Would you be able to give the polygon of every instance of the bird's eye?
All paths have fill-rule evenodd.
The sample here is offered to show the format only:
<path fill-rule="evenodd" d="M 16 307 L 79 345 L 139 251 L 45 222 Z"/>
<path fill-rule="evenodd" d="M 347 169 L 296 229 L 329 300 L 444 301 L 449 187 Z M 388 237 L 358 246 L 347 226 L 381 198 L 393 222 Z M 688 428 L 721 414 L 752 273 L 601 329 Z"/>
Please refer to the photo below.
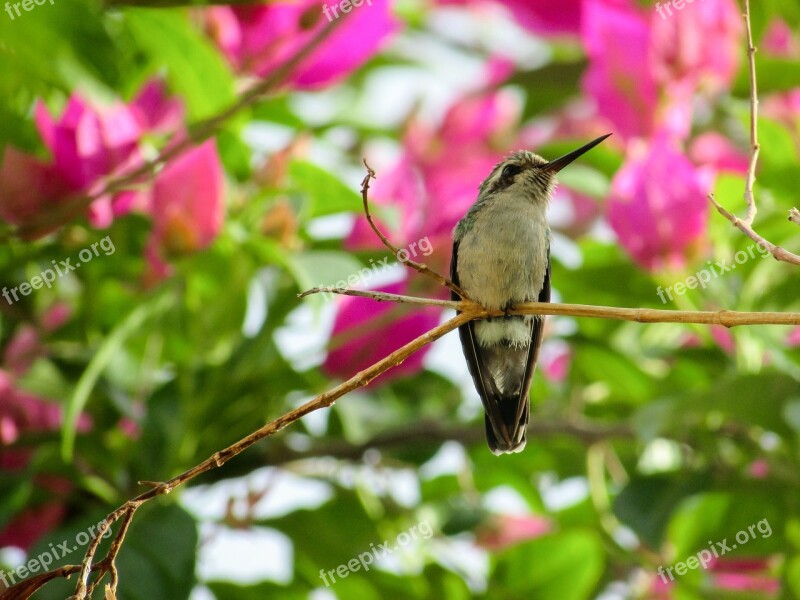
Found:
<path fill-rule="evenodd" d="M 519 165 L 515 164 L 507 164 L 503 169 L 501 174 L 502 178 L 506 179 L 510 179 L 512 178 L 522 171 L 522 169 Z"/>

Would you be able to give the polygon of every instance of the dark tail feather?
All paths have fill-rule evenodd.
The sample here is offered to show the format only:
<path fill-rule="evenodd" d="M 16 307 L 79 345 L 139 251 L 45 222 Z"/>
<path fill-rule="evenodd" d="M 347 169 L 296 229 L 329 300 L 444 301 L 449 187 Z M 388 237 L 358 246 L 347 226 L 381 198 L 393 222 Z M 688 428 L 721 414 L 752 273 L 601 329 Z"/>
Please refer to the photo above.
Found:
<path fill-rule="evenodd" d="M 529 418 L 530 404 L 526 394 L 522 398 L 518 396 L 508 396 L 500 400 L 497 404 L 497 411 L 487 412 L 485 416 L 485 426 L 488 445 L 491 451 L 496 455 L 519 452 L 524 449 L 526 442 L 526 430 Z M 518 402 L 524 402 L 524 406 L 518 421 L 519 407 Z M 504 431 L 508 433 L 508 439 L 503 435 Z"/>

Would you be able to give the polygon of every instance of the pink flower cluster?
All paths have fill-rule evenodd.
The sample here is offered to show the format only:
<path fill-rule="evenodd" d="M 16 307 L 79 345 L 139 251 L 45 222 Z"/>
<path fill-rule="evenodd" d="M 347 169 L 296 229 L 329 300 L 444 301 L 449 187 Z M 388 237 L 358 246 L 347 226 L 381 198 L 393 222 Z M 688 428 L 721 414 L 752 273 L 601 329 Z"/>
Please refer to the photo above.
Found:
<path fill-rule="evenodd" d="M 24 470 L 34 451 L 23 444 L 27 435 L 60 430 L 64 408 L 58 403 L 21 389 L 17 381 L 28 372 L 35 360 L 47 354 L 43 339 L 46 335 L 60 328 L 69 320 L 70 312 L 67 306 L 59 303 L 47 310 L 35 325 L 24 323 L 18 326 L 3 350 L 0 365 L 0 469 L 11 471 Z M 72 488 L 67 480 L 54 476 L 38 475 L 33 478 L 43 500 L 29 506 L 0 528 L 0 547 L 11 545 L 27 549 L 42 535 L 60 522 L 66 512 L 63 500 Z M 78 431 L 85 432 L 91 428 L 91 420 L 85 415 L 80 415 L 78 422 Z"/>
<path fill-rule="evenodd" d="M 706 197 L 712 186 L 714 175 L 721 169 L 742 170 L 746 164 L 723 137 L 692 139 L 692 124 L 696 113 L 709 112 L 718 97 L 728 90 L 736 74 L 743 41 L 741 16 L 734 0 L 710 0 L 694 4 L 666 19 L 659 18 L 654 10 L 638 8 L 633 2 L 613 0 L 584 0 L 581 35 L 590 62 L 582 84 L 587 96 L 593 100 L 598 114 L 622 137 L 627 161 L 614 178 L 608 209 L 608 218 L 620 241 L 636 262 L 646 269 L 680 268 L 703 248 L 709 206 Z M 694 141 L 708 150 L 695 155 L 701 162 L 686 156 Z"/>
<path fill-rule="evenodd" d="M 213 141 L 205 142 L 171 162 L 156 175 L 153 185 L 147 189 L 102 194 L 106 182 L 143 165 L 142 144 L 147 135 L 183 134 L 183 107 L 180 101 L 167 97 L 162 82 L 155 80 L 147 84 L 129 105 L 117 102 L 110 106 L 92 106 L 77 92 L 70 97 L 60 117 L 55 120 L 40 100 L 35 106 L 34 119 L 43 143 L 53 158 L 46 162 L 10 146 L 6 148 L 0 173 L 0 217 L 36 237 L 55 229 L 70 217 L 68 211 L 62 221 L 53 223 L 48 217 L 50 213 L 82 201 L 86 196 L 98 196 L 88 207 L 88 218 L 93 227 L 107 227 L 116 218 L 136 209 L 152 217 L 154 225 L 149 254 L 155 269 L 164 271 L 164 261 L 173 252 L 201 249 L 211 243 L 221 228 L 223 213 L 223 172 Z"/>
<path fill-rule="evenodd" d="M 207 31 L 233 66 L 240 71 L 263 77 L 274 73 L 280 66 L 306 46 L 312 37 L 329 24 L 323 13 L 323 3 L 318 0 L 306 0 L 288 1 L 284 0 L 265 4 L 242 5 L 213 7 L 202 12 Z M 293 72 L 287 77 L 286 82 L 292 89 L 315 89 L 338 82 L 361 66 L 376 53 L 399 25 L 391 13 L 389 0 L 371 0 L 370 5 L 354 11 L 344 17 L 333 33 Z"/>

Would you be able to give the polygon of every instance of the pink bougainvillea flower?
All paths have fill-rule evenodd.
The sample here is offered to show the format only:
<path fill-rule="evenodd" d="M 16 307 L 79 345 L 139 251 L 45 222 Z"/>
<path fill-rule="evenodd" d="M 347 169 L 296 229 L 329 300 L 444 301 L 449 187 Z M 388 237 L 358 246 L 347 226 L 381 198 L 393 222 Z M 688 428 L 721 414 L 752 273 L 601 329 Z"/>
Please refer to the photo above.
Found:
<path fill-rule="evenodd" d="M 280 1 L 263 5 L 224 7 L 216 7 L 206 11 L 207 30 L 235 68 L 264 77 L 270 74 L 308 44 L 309 40 L 332 21 L 342 19 L 330 36 L 286 79 L 296 89 L 315 89 L 336 83 L 357 69 L 378 52 L 381 46 L 398 27 L 398 23 L 391 14 L 389 0 L 371 0 L 342 14 L 337 3 L 327 3 L 316 0 L 299 0 L 294 2 Z"/>
<path fill-rule="evenodd" d="M 15 384 L 14 377 L 10 372 L 0 369 L 0 430 L 3 436 L 0 440 L 0 445 L 7 446 L 17 441 L 21 434 L 28 432 L 41 432 L 58 431 L 61 427 L 63 416 L 63 409 L 59 404 L 41 398 L 17 388 Z M 78 431 L 85 432 L 91 428 L 91 419 L 86 415 L 80 415 L 78 421 Z"/>
<path fill-rule="evenodd" d="M 155 244 L 168 255 L 188 253 L 205 248 L 214 240 L 221 228 L 224 216 L 223 171 L 214 141 L 210 140 L 171 161 L 157 177 L 153 188 L 150 209 L 154 222 L 153 236 Z"/>
<path fill-rule="evenodd" d="M 704 236 L 707 220 L 707 195 L 709 185 L 690 161 L 663 135 L 658 135 L 649 146 L 634 145 L 625 164 L 614 176 L 608 210 L 608 219 L 624 248 L 638 264 L 649 270 L 664 268 L 680 268 L 685 264 L 687 257 L 697 250 Z"/>
<path fill-rule="evenodd" d="M 689 149 L 689 156 L 694 163 L 701 167 L 709 168 L 715 173 L 722 171 L 726 172 L 742 174 L 746 173 L 748 167 L 749 159 L 745 152 L 736 148 L 729 139 L 716 132 L 708 132 L 698 136 L 691 141 Z"/>
<path fill-rule="evenodd" d="M 496 0 L 501 4 L 506 6 L 519 24 L 533 32 L 543 36 L 576 35 L 580 32 L 581 12 L 582 0 L 564 0 L 560 2 L 553 2 L 549 0 Z M 440 5 L 489 5 L 494 3 L 488 0 L 439 0 Z"/>
<path fill-rule="evenodd" d="M 706 0 L 685 6 L 685 10 L 673 10 L 670 17 L 658 16 L 665 11 L 640 8 L 625 0 L 584 0 L 581 35 L 589 61 L 589 66 L 583 80 L 583 87 L 588 96 L 594 100 L 599 114 L 609 120 L 624 138 L 649 137 L 659 130 L 669 129 L 682 138 L 688 137 L 692 120 L 692 105 L 698 93 L 715 94 L 729 87 L 737 71 L 742 30 L 741 18 L 734 0 Z"/>
<path fill-rule="evenodd" d="M 773 94 L 763 100 L 763 114 L 768 117 L 784 125 L 788 131 L 793 137 L 799 152 L 800 150 L 800 87 L 798 87 L 783 93 Z"/>
<path fill-rule="evenodd" d="M 3 362 L 10 371 L 16 375 L 24 374 L 41 354 L 42 348 L 38 331 L 33 325 L 26 323 L 22 323 L 17 329 L 7 344 L 3 352 Z"/>
<path fill-rule="evenodd" d="M 651 69 L 658 84 L 666 86 L 668 95 L 670 86 L 679 86 L 690 82 L 693 87 L 702 88 L 712 93 L 729 88 L 737 72 L 742 41 L 743 25 L 740 11 L 735 0 L 703 0 L 673 11 L 673 15 L 665 19 L 652 15 Z"/>
<path fill-rule="evenodd" d="M 0 470 L 21 470 L 27 467 L 35 450 L 31 445 L 19 444 L 26 434 L 39 434 L 60 431 L 64 413 L 62 406 L 20 389 L 15 385 L 15 376 L 21 375 L 20 368 L 27 365 L 13 364 L 19 357 L 14 357 L 13 340 L 6 347 L 4 353 L 5 369 L 0 369 Z M 0 530 L 0 547 L 15 546 L 27 550 L 45 533 L 60 523 L 67 509 L 63 500 L 71 487 L 67 481 L 59 478 L 40 476 L 35 476 L 33 481 L 55 499 L 36 506 L 28 507 L 8 521 Z M 91 429 L 92 423 L 88 415 L 80 414 L 77 423 L 77 430 L 82 433 Z M 44 350 L 37 338 L 32 348 L 37 356 Z M 30 331 L 29 326 L 23 325 L 20 331 Z"/>
<path fill-rule="evenodd" d="M 787 336 L 786 340 L 786 344 L 790 347 L 795 347 L 800 346 L 800 326 L 792 330 Z"/>
<path fill-rule="evenodd" d="M 180 99 L 168 97 L 163 79 L 155 78 L 145 84 L 134 99 L 130 106 L 143 131 L 164 134 L 176 132 L 182 129 L 185 115 L 185 107 Z"/>
<path fill-rule="evenodd" d="M 61 327 L 69 318 L 71 311 L 66 304 L 58 302 L 45 311 L 41 317 L 39 328 L 29 323 L 21 323 L 14 332 L 2 353 L 3 364 L 8 371 L 17 376 L 23 375 L 30 368 L 34 361 L 44 354 L 45 347 L 41 339 L 41 332 L 48 333 Z"/>
<path fill-rule="evenodd" d="M 728 591 L 738 592 L 737 597 L 747 597 L 740 594 L 748 592 L 757 592 L 759 598 L 768 597 L 776 597 L 781 588 L 779 579 L 771 574 L 768 560 L 763 558 L 741 559 L 712 558 L 711 562 L 707 563 L 707 577 L 710 581 L 703 586 L 710 594 Z M 674 595 L 675 577 L 663 570 L 660 574 L 653 573 L 651 591 L 652 597 L 662 600 L 671 600 L 678 597 Z"/>
<path fill-rule="evenodd" d="M 52 165 L 45 165 L 34 157 L 23 153 L 8 145 L 4 151 L 2 164 L 0 168 L 0 217 L 9 223 L 22 226 L 35 222 L 36 218 L 44 212 L 50 204 L 67 197 L 73 192 L 73 188 Z"/>
<path fill-rule="evenodd" d="M 729 328 L 719 325 L 712 325 L 710 329 L 712 338 L 723 351 L 730 355 L 734 355 L 736 348 L 736 342 L 734 337 Z"/>
<path fill-rule="evenodd" d="M 713 584 L 716 588 L 741 592 L 759 592 L 769 594 L 777 594 L 780 590 L 780 581 L 771 574 L 767 559 L 761 558 L 755 558 L 749 559 L 743 558 L 729 560 L 721 559 L 717 560 L 710 567 Z"/>
<path fill-rule="evenodd" d="M 367 298 L 345 297 L 340 304 L 331 338 L 331 348 L 323 368 L 330 374 L 349 377 L 373 364 L 375 360 L 386 356 L 425 332 L 438 325 L 441 311 L 432 306 L 410 311 L 400 305 L 375 302 Z M 416 352 L 400 365 L 380 377 L 375 381 L 418 371 L 422 367 L 423 352 Z M 378 291 L 397 294 L 409 294 L 407 281 L 379 287 Z"/>
<path fill-rule="evenodd" d="M 561 35 L 578 35 L 580 31 L 582 6 L 583 0 L 563 0 L 559 2 L 552 2 L 552 0 L 500 0 L 500 2 L 508 7 L 516 19 L 521 25 L 534 32 L 544 36 Z"/>
<path fill-rule="evenodd" d="M 47 333 L 57 330 L 67 322 L 72 314 L 72 310 L 65 302 L 58 301 L 47 309 L 41 317 L 40 322 L 43 331 Z"/>
<path fill-rule="evenodd" d="M 783 58 L 797 58 L 800 54 L 800 41 L 791 28 L 786 22 L 780 19 L 774 19 L 767 29 L 759 46 L 764 52 L 773 56 Z"/>
<path fill-rule="evenodd" d="M 750 477 L 757 479 L 765 479 L 769 476 L 770 470 L 769 462 L 765 459 L 761 458 L 754 461 L 747 467 L 747 472 Z"/>
<path fill-rule="evenodd" d="M 130 109 L 121 103 L 98 109 L 93 108 L 76 92 L 69 100 L 61 116 L 57 121 L 52 118 L 42 102 L 38 102 L 35 108 L 35 121 L 44 143 L 52 153 L 56 170 L 77 190 L 87 190 L 101 177 L 112 173 L 120 167 L 138 159 L 137 143 L 143 129 Z"/>
<path fill-rule="evenodd" d="M 625 137 L 646 136 L 653 131 L 653 117 L 658 99 L 658 91 L 650 66 L 650 26 L 647 18 L 641 11 L 622 2 L 613 2 L 609 0 L 585 0 L 581 35 L 589 62 L 582 84 L 587 95 L 594 99 L 599 113 L 613 124 L 615 132 Z"/>
<path fill-rule="evenodd" d="M 61 523 L 67 511 L 67 507 L 62 500 L 46 502 L 36 507 L 27 508 L 15 516 L 0 532 L 0 547 L 15 547 L 28 550 L 43 536 Z"/>
<path fill-rule="evenodd" d="M 147 84 L 131 105 L 116 102 L 108 106 L 98 107 L 90 105 L 79 93 L 74 93 L 69 99 L 60 117 L 54 118 L 40 100 L 34 108 L 34 119 L 44 145 L 53 157 L 50 163 L 44 163 L 11 147 L 6 148 L 0 173 L 0 217 L 11 223 L 32 229 L 36 235 L 43 235 L 57 226 L 36 227 L 42 215 L 55 206 L 100 190 L 104 180 L 134 168 L 143 162 L 138 143 L 149 132 L 166 133 L 179 127 L 183 109 L 178 101 L 166 98 L 161 81 L 155 80 Z M 94 227 L 106 227 L 117 217 L 130 211 L 141 197 L 139 193 L 124 191 L 113 195 L 103 195 L 94 200 L 86 212 Z"/>
<path fill-rule="evenodd" d="M 565 344 L 549 352 L 543 352 L 542 361 L 542 372 L 547 379 L 554 382 L 562 382 L 567 378 L 572 360 L 572 353 L 570 348 Z"/>
<path fill-rule="evenodd" d="M 477 532 L 477 544 L 489 550 L 501 550 L 515 545 L 525 541 L 543 536 L 552 530 L 552 526 L 549 520 L 542 517 L 530 515 L 519 516 L 513 515 L 500 515 L 491 518 L 489 524 Z"/>

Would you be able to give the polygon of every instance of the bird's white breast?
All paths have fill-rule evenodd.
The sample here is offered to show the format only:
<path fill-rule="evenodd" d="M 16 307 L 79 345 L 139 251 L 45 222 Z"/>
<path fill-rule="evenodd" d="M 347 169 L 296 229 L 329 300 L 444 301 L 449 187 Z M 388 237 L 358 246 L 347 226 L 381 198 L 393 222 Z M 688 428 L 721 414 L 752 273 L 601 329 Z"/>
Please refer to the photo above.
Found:
<path fill-rule="evenodd" d="M 510 303 L 515 304 L 536 299 L 543 286 L 547 262 L 547 235 L 546 206 L 532 202 L 526 198 L 508 194 L 499 196 L 488 203 L 476 216 L 472 227 L 460 240 L 457 266 L 460 283 L 469 296 L 489 309 L 501 309 Z"/>

